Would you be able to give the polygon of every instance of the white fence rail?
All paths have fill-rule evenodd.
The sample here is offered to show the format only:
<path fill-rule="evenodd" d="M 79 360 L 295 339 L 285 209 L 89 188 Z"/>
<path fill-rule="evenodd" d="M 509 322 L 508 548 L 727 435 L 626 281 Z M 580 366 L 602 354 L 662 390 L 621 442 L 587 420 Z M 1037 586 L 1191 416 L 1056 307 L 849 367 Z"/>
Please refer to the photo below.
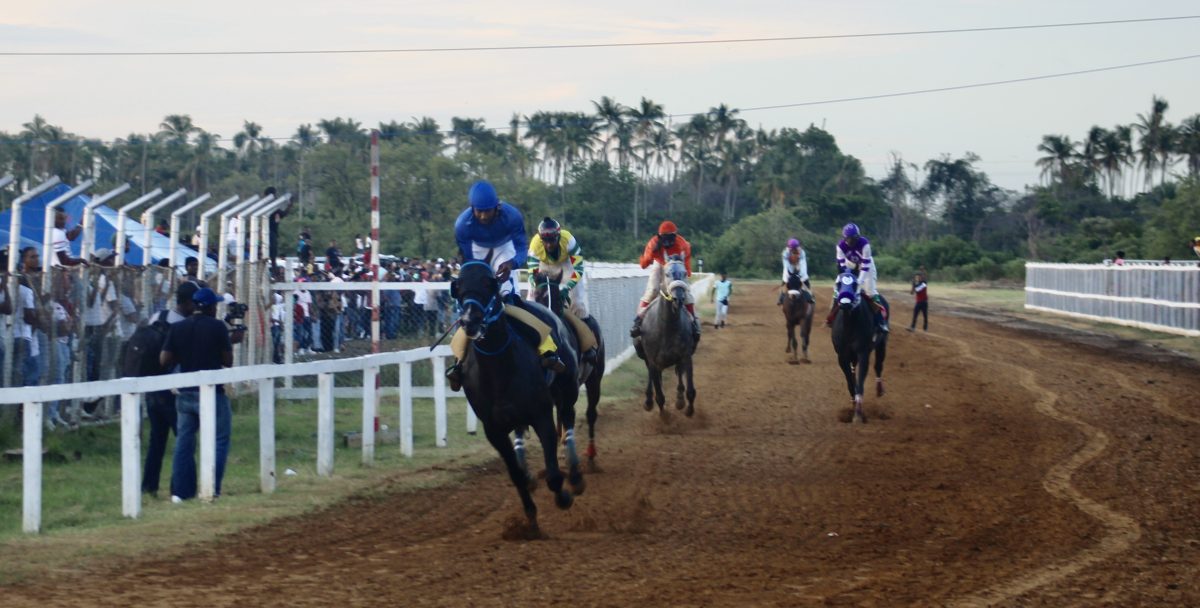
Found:
<path fill-rule="evenodd" d="M 362 398 L 362 460 L 367 465 L 373 463 L 376 443 L 375 425 L 379 396 L 399 396 L 400 451 L 407 458 L 413 455 L 413 398 L 433 398 L 436 446 L 447 446 L 447 399 L 458 394 L 450 393 L 444 380 L 445 358 L 452 354 L 445 344 L 432 350 L 427 347 L 348 358 L 276 365 L 253 365 L 192 373 L 44 386 L 0 389 L 0 404 L 23 404 L 23 531 L 33 534 L 41 530 L 42 501 L 43 403 L 66 400 L 119 396 L 121 404 L 121 457 L 122 515 L 135 519 L 141 515 L 141 400 L 144 393 L 200 386 L 200 457 L 198 498 L 209 501 L 214 496 L 216 455 L 215 421 L 216 385 L 249 385 L 257 387 L 260 443 L 260 488 L 266 494 L 275 489 L 275 399 L 317 399 L 317 475 L 327 477 L 333 474 L 335 437 L 333 423 L 335 398 Z M 633 265 L 593 264 L 589 270 L 589 303 L 606 339 L 608 370 L 614 369 L 633 354 L 632 342 L 627 331 L 646 280 L 646 272 Z M 315 375 L 319 379 L 315 389 L 276 389 L 276 380 Z M 413 363 L 428 360 L 432 363 L 432 386 L 413 386 Z M 395 387 L 376 387 L 381 367 L 398 365 L 398 380 Z M 395 289 L 446 289 L 446 284 L 390 284 Z M 307 289 L 361 289 L 362 284 L 309 284 Z M 335 374 L 342 374 L 343 385 L 350 380 L 345 374 L 362 373 L 362 381 L 356 386 L 336 386 Z M 698 300 L 711 285 L 712 276 L 704 276 L 692 286 Z M 467 407 L 466 431 L 473 434 L 478 422 Z M 278 285 L 279 290 L 288 290 L 293 285 Z"/>
<path fill-rule="evenodd" d="M 1152 265 L 1146 264 L 1110 265 L 1030 263 L 1026 264 L 1025 308 L 1045 312 L 1200 338 L 1200 268 L 1192 264 Z"/>

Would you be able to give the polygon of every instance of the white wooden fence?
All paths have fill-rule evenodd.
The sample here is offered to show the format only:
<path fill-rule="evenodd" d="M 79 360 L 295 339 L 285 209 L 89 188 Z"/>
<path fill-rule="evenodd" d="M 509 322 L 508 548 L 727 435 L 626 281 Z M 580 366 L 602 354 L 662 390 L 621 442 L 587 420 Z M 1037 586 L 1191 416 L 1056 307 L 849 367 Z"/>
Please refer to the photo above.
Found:
<path fill-rule="evenodd" d="M 1128 263 L 1124 265 L 1070 264 L 1038 263 L 1030 262 L 1026 264 L 1025 308 L 1045 312 L 1200 338 L 1200 268 L 1193 263 L 1181 264 Z"/>

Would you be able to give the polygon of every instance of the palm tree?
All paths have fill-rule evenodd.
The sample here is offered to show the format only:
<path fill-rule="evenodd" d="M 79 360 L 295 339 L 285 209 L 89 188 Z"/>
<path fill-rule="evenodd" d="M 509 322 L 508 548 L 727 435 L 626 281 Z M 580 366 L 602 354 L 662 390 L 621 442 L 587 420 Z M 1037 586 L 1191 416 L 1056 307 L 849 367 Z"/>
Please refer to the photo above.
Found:
<path fill-rule="evenodd" d="M 1179 126 L 1177 139 L 1178 151 L 1186 156 L 1189 177 L 1194 178 L 1200 175 L 1200 114 L 1196 114 L 1185 120 Z"/>
<path fill-rule="evenodd" d="M 1094 153 L 1098 169 L 1104 173 L 1109 199 L 1113 198 L 1118 177 L 1125 162 L 1125 148 L 1118 128 L 1111 131 L 1106 130 Z"/>
<path fill-rule="evenodd" d="M 178 146 L 186 145 L 191 135 L 201 130 L 194 125 L 190 116 L 185 114 L 172 114 L 165 117 L 159 126 L 159 135 L 164 137 L 172 144 Z"/>
<path fill-rule="evenodd" d="M 366 133 L 359 122 L 352 119 L 344 119 L 339 116 L 331 120 L 323 119 L 318 121 L 317 126 L 324 133 L 329 144 L 340 144 L 357 145 L 363 143 L 366 137 Z"/>
<path fill-rule="evenodd" d="M 411 129 L 419 140 L 436 147 L 440 150 L 444 144 L 444 139 L 437 121 L 431 117 L 425 117 L 419 118 L 413 117 L 411 124 Z"/>
<path fill-rule="evenodd" d="M 1141 157 L 1141 163 L 1145 170 L 1145 183 L 1147 188 L 1151 187 L 1154 170 L 1161 165 L 1162 169 L 1162 178 L 1165 182 L 1166 165 L 1170 152 L 1170 137 L 1165 131 L 1170 128 L 1164 124 L 1164 115 L 1169 106 L 1166 100 L 1153 95 L 1151 112 L 1146 115 L 1138 113 L 1138 122 L 1133 125 L 1140 135 L 1138 152 Z"/>
<path fill-rule="evenodd" d="M 233 141 L 235 147 L 241 155 L 247 156 L 261 147 L 260 136 L 261 138 L 262 127 L 256 123 L 251 121 L 244 121 L 243 128 L 234 136 Z"/>
<path fill-rule="evenodd" d="M 1036 150 L 1047 154 L 1036 161 L 1036 165 L 1042 169 L 1042 177 L 1048 177 L 1052 182 L 1056 181 L 1061 184 L 1067 181 L 1071 166 L 1078 156 L 1076 151 L 1077 145 L 1066 135 L 1045 135 Z"/>
<path fill-rule="evenodd" d="M 1085 177 L 1089 183 L 1096 184 L 1104 174 L 1101 159 L 1101 152 L 1104 140 L 1109 135 L 1106 129 L 1094 124 L 1089 130 L 1086 138 L 1083 143 L 1083 149 L 1080 157 L 1085 171 Z"/>
<path fill-rule="evenodd" d="M 602 138 L 601 157 L 604 161 L 608 162 L 608 151 L 612 140 L 623 127 L 631 110 L 608 96 L 603 96 L 599 102 L 592 101 L 597 118 L 600 122 L 599 126 L 601 133 L 607 134 Z"/>

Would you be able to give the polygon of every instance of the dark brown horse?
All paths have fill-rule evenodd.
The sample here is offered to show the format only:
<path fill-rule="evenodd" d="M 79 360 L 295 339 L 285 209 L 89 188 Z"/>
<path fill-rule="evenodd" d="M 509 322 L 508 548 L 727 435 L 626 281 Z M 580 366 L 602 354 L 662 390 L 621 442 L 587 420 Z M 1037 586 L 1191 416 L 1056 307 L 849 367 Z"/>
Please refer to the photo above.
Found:
<path fill-rule="evenodd" d="M 805 363 L 811 363 L 808 352 L 815 303 L 810 292 L 806 290 L 798 275 L 794 274 L 789 274 L 787 285 L 788 292 L 782 304 L 782 310 L 787 326 L 787 347 L 785 352 L 792 354 L 789 364 Z M 799 325 L 801 341 L 799 346 L 794 332 Z M 803 356 L 799 357 L 802 350 Z"/>

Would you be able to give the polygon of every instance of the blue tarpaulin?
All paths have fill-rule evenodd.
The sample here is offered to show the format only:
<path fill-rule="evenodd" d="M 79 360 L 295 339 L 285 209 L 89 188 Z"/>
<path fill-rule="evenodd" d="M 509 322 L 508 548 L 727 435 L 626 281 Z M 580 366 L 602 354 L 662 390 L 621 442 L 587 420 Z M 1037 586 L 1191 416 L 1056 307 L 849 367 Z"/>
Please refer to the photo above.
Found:
<path fill-rule="evenodd" d="M 21 226 L 22 248 L 27 243 L 41 248 L 44 232 L 45 209 L 48 204 L 71 189 L 68 185 L 60 184 L 23 204 L 21 211 Z M 104 248 L 113 249 L 117 228 L 118 212 L 104 205 L 94 208 L 95 232 L 95 251 Z M 125 256 L 125 263 L 133 265 L 142 265 L 144 252 L 144 226 L 138 222 L 126 217 L 125 234 L 131 245 Z M 69 228 L 81 223 L 84 209 L 92 197 L 80 194 L 60 206 L 68 215 L 66 226 Z M 151 231 L 150 259 L 153 264 L 169 256 L 170 238 Z M 0 213 L 0 230 L 4 235 L 3 243 L 7 245 L 12 213 L 10 209 Z M 180 266 L 188 256 L 200 257 L 192 247 L 180 243 L 177 247 L 177 259 Z M 83 240 L 82 235 L 69 243 L 73 255 L 79 257 Z M 169 217 L 169 210 L 163 210 L 163 217 Z"/>

